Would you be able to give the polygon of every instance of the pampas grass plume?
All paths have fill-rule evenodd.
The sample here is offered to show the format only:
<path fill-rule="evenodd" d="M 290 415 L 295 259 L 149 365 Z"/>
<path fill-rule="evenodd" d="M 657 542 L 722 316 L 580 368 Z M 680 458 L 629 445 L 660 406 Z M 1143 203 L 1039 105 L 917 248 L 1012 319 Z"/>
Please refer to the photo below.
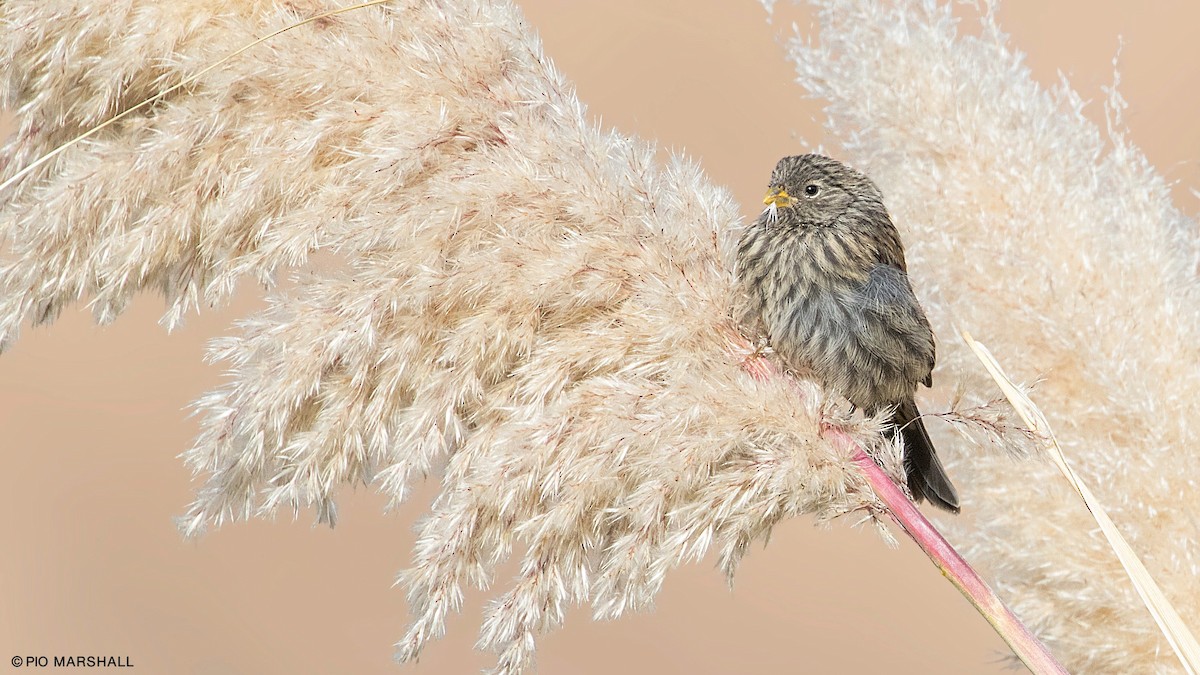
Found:
<path fill-rule="evenodd" d="M 909 243 L 909 269 L 938 335 L 940 366 L 963 374 L 967 391 L 994 392 L 993 384 L 960 342 L 946 339 L 957 325 L 972 331 L 1020 381 L 1040 380 L 1037 397 L 1074 469 L 1090 487 L 1190 627 L 1200 626 L 1200 544 L 1193 515 L 1200 509 L 1200 455 L 1191 451 L 1200 441 L 1200 381 L 1193 366 L 1200 361 L 1200 288 L 1195 281 L 1200 243 L 1196 223 L 1172 205 L 1167 184 L 1123 134 L 1120 117 L 1125 104 L 1113 86 L 1104 105 L 1108 127 L 1100 129 L 1083 115 L 1084 102 L 1064 83 L 1048 90 L 1035 82 L 988 7 L 979 15 L 981 31 L 966 31 L 955 13 L 973 14 L 969 7 L 910 1 L 820 0 L 820 30 L 811 37 L 796 36 L 789 47 L 802 87 L 828 102 L 829 128 L 848 156 L 877 180 Z M 948 468 L 966 496 L 963 511 L 977 517 L 952 524 L 949 537 L 991 578 L 1020 616 L 1042 636 L 1073 673 L 1179 672 L 1180 666 L 1081 502 L 1050 462 L 1015 463 L 999 452 L 952 458 Z"/>
<path fill-rule="evenodd" d="M 479 644 L 498 653 L 497 673 L 517 673 L 531 663 L 536 636 L 558 625 L 570 605 L 590 604 L 598 618 L 648 606 L 671 568 L 712 551 L 730 576 L 749 545 L 786 517 L 882 511 L 850 455 L 824 438 L 821 425 L 836 424 L 863 448 L 880 446 L 878 420 L 846 421 L 811 385 L 756 380 L 741 367 L 753 348 L 738 349 L 729 248 L 740 226 L 735 203 L 685 159 L 658 164 L 651 145 L 596 128 L 513 7 L 506 2 L 398 2 L 328 17 L 290 31 L 212 70 L 202 69 L 260 37 L 336 6 L 324 1 L 237 3 L 78 0 L 3 3 L 3 105 L 18 108 L 20 130 L 2 153 L 7 178 L 76 134 L 198 72 L 193 82 L 69 147 L 4 193 L 0 227 L 11 250 L 0 266 L 0 342 L 11 343 L 22 323 L 52 320 L 65 305 L 87 296 L 98 320 L 112 321 L 140 289 L 157 289 L 169 303 L 168 327 L 197 308 L 222 302 L 243 276 L 271 285 L 277 272 L 327 250 L 346 260 L 344 267 L 271 292 L 267 309 L 212 345 L 211 357 L 229 368 L 228 384 L 198 400 L 203 431 L 185 458 L 204 481 L 180 525 L 185 533 L 286 508 L 314 507 L 321 521 L 335 522 L 337 491 L 346 484 L 370 484 L 400 503 L 416 480 L 437 476 L 443 487 L 421 528 L 412 564 L 401 576 L 415 619 L 397 648 L 400 660 L 414 660 L 471 588 L 490 588 L 497 565 L 517 556 L 521 570 L 486 609 Z M 890 473 L 899 473 L 894 451 L 878 450 Z"/>

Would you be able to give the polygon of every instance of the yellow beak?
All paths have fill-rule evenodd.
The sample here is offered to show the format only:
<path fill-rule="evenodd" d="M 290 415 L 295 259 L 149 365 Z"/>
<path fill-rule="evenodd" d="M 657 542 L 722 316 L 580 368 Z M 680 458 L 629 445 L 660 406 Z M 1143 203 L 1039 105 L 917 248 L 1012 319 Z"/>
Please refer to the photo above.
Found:
<path fill-rule="evenodd" d="M 790 195 L 782 188 L 771 188 L 763 199 L 764 205 L 779 207 L 788 207 L 793 201 Z"/>

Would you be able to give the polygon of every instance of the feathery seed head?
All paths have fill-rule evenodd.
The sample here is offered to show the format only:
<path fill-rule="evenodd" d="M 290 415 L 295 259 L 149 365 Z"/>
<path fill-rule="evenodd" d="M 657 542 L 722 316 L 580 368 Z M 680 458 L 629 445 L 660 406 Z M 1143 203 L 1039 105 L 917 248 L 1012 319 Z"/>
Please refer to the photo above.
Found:
<path fill-rule="evenodd" d="M 190 535 L 236 519 L 307 507 L 332 524 L 338 491 L 347 484 L 370 483 L 398 503 L 418 480 L 433 475 L 444 487 L 419 532 L 411 567 L 401 575 L 415 618 L 397 653 L 407 660 L 438 636 L 470 587 L 486 587 L 497 566 L 514 555 L 522 560 L 520 575 L 485 612 L 480 645 L 497 651 L 501 672 L 516 673 L 531 662 L 535 636 L 561 623 L 566 607 L 585 603 L 604 618 L 649 605 L 671 567 L 712 553 L 730 575 L 749 546 L 785 517 L 878 512 L 876 499 L 846 453 L 821 434 L 831 415 L 819 390 L 782 381 L 759 382 L 742 369 L 751 352 L 729 318 L 736 291 L 729 261 L 740 218 L 730 196 L 685 160 L 655 163 L 653 146 L 595 128 L 511 3 L 487 1 L 393 3 L 342 14 L 335 21 L 295 29 L 205 75 L 181 93 L 126 118 L 17 185 L 0 208 L 0 226 L 11 248 L 0 267 L 0 342 L 28 319 L 46 319 L 82 295 L 93 295 L 98 318 L 114 318 L 139 289 L 158 288 L 170 303 L 169 324 L 200 304 L 220 302 L 244 274 L 265 279 L 321 250 L 337 251 L 348 263 L 270 292 L 267 308 L 212 345 L 211 357 L 229 365 L 229 382 L 196 403 L 203 427 L 185 460 L 204 480 L 180 527 Z M 291 2 L 221 3 L 181 0 L 165 13 L 159 0 L 38 2 L 15 0 L 0 4 L 4 19 L 37 29 L 3 32 L 5 95 L 22 110 L 21 130 L 3 153 L 6 176 L 112 110 L 123 109 L 255 39 L 297 20 Z M 878 422 L 869 419 L 844 426 L 864 446 L 876 446 Z M 312 0 L 304 12 L 333 8 L 333 0 Z"/>

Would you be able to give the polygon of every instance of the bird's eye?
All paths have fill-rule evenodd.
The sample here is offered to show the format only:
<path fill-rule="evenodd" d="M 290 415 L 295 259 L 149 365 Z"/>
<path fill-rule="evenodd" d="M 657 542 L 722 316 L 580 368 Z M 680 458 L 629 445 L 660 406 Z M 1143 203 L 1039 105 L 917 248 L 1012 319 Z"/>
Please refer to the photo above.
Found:
<path fill-rule="evenodd" d="M 805 193 L 809 196 L 816 196 L 819 192 L 819 187 L 814 184 L 809 184 L 804 189 Z"/>

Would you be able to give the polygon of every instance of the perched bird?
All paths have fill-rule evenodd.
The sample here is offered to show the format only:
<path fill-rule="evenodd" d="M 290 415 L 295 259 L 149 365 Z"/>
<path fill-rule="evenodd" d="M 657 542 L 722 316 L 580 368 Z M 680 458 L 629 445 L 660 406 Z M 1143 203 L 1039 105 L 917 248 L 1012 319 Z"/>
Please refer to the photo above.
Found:
<path fill-rule="evenodd" d="M 763 213 L 743 233 L 737 251 L 737 274 L 749 297 L 744 321 L 757 328 L 791 369 L 814 379 L 869 414 L 893 408 L 892 423 L 903 437 L 906 478 L 912 495 L 957 514 L 959 499 L 937 456 L 913 399 L 918 383 L 931 386 L 935 355 L 934 335 L 908 280 L 902 243 L 875 184 L 863 174 L 829 157 L 810 154 L 782 158 L 773 171 Z"/>

